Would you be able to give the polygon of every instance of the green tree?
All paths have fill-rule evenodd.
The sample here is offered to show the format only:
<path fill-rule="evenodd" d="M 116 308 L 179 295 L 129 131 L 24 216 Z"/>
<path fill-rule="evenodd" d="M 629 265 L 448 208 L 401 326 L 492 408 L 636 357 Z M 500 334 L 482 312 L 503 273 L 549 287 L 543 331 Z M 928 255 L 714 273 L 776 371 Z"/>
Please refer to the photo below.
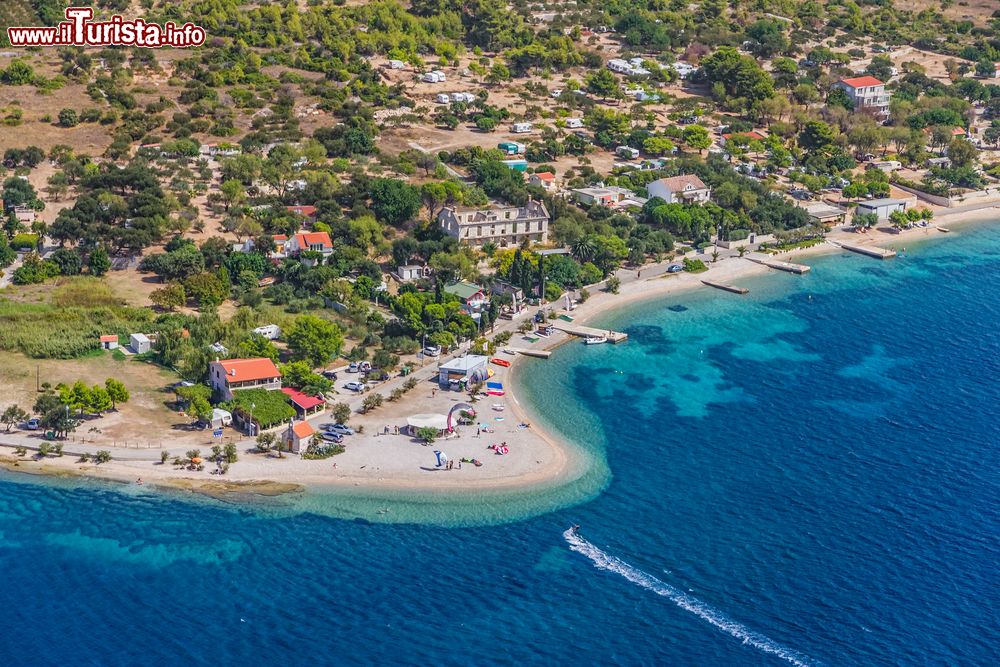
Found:
<path fill-rule="evenodd" d="M 711 146 L 712 140 L 707 129 L 699 125 L 689 125 L 682 132 L 682 138 L 685 144 L 690 148 L 697 149 L 700 153 Z"/>
<path fill-rule="evenodd" d="M 604 99 L 621 97 L 621 91 L 617 79 L 610 70 L 602 68 L 587 75 L 585 80 L 586 90 L 590 93 L 598 96 Z"/>
<path fill-rule="evenodd" d="M 7 407 L 0 416 L 0 423 L 2 423 L 6 426 L 5 430 L 9 432 L 13 426 L 28 418 L 28 413 L 15 404 L 14 404 Z"/>
<path fill-rule="evenodd" d="M 295 359 L 307 361 L 314 367 L 324 365 L 339 353 L 344 341 L 344 334 L 338 325 L 313 315 L 303 315 L 298 317 L 286 335 L 287 344 Z"/>
<path fill-rule="evenodd" d="M 422 202 L 419 190 L 415 187 L 396 179 L 376 179 L 371 186 L 372 209 L 378 218 L 390 225 L 397 226 L 413 218 L 420 209 Z"/>
<path fill-rule="evenodd" d="M 432 444 L 438 436 L 438 429 L 433 427 L 422 427 L 418 429 L 416 434 L 418 438 L 428 444 Z"/>
<path fill-rule="evenodd" d="M 951 162 L 953 168 L 961 168 L 974 166 L 978 156 L 978 151 L 972 143 L 962 138 L 954 138 L 948 145 L 947 155 Z"/>
<path fill-rule="evenodd" d="M 187 297 L 185 288 L 180 282 L 172 281 L 165 286 L 150 293 L 150 301 L 155 305 L 163 309 L 172 311 L 179 307 L 183 306 L 186 302 Z"/>
<path fill-rule="evenodd" d="M 985 59 L 987 60 L 981 60 L 976 63 L 975 70 L 976 75 L 982 78 L 992 78 L 996 72 L 996 67 L 992 60 Z"/>
<path fill-rule="evenodd" d="M 88 259 L 88 265 L 91 275 L 101 277 L 112 267 L 111 261 L 106 250 L 103 246 L 99 246 L 92 251 Z"/>
<path fill-rule="evenodd" d="M 202 308 L 210 308 L 220 305 L 225 299 L 227 295 L 226 289 L 218 276 L 209 272 L 203 272 L 190 276 L 184 283 L 185 290 L 198 304 Z"/>
<path fill-rule="evenodd" d="M 351 407 L 346 403 L 336 403 L 332 409 L 332 415 L 336 423 L 341 424 L 345 424 L 350 419 L 351 413 Z"/>
<path fill-rule="evenodd" d="M 99 385 L 94 385 L 89 391 L 87 411 L 93 414 L 101 414 L 113 408 L 113 404 L 107 389 Z"/>
<path fill-rule="evenodd" d="M 117 409 L 117 404 L 126 403 L 130 398 L 130 394 L 124 383 L 119 380 L 112 378 L 107 378 L 105 382 L 105 388 L 108 394 L 112 404 L 112 409 Z"/>

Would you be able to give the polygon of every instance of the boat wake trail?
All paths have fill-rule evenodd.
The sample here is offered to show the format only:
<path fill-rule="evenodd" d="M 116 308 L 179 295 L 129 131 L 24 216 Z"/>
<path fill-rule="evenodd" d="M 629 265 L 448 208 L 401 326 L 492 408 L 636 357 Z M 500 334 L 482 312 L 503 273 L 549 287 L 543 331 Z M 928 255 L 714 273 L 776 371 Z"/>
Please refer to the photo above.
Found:
<path fill-rule="evenodd" d="M 576 533 L 571 528 L 563 533 L 564 538 L 572 551 L 582 554 L 591 560 L 597 568 L 616 573 L 633 583 L 669 599 L 680 608 L 693 614 L 712 625 L 760 651 L 777 656 L 798 667 L 811 667 L 812 663 L 810 659 L 727 617 L 724 613 L 697 599 L 603 551 Z"/>

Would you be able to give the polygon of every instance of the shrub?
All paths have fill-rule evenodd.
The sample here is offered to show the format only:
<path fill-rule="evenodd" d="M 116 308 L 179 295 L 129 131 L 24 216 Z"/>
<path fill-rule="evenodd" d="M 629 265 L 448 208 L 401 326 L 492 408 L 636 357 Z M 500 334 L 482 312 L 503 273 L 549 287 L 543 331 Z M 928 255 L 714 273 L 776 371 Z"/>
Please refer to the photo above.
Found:
<path fill-rule="evenodd" d="M 683 263 L 684 271 L 694 273 L 699 273 L 707 270 L 707 268 L 703 261 L 699 259 L 684 258 Z"/>
<path fill-rule="evenodd" d="M 366 396 L 362 402 L 361 409 L 361 413 L 366 413 L 382 405 L 384 399 L 382 395 L 378 393 L 374 393 Z"/>
<path fill-rule="evenodd" d="M 8 244 L 16 250 L 34 250 L 37 248 L 39 238 L 37 234 L 29 233 L 20 233 L 12 237 Z"/>

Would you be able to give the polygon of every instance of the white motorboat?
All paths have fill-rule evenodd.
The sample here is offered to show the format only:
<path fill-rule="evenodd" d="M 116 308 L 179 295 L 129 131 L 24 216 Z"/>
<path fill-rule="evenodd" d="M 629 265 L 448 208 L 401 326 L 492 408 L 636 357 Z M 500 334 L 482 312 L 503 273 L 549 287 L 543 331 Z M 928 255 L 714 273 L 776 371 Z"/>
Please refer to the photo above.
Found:
<path fill-rule="evenodd" d="M 588 345 L 602 344 L 607 342 L 608 338 L 603 335 L 598 336 L 589 336 L 585 338 L 584 343 Z"/>

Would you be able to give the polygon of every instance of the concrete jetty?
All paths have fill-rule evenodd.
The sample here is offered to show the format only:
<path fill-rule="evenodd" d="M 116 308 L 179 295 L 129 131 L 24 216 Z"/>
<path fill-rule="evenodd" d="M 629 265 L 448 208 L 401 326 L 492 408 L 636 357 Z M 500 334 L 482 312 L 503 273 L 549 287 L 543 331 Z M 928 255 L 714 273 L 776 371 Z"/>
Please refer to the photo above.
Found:
<path fill-rule="evenodd" d="M 706 285 L 718 289 L 737 294 L 748 294 L 750 289 L 741 287 L 728 284 L 715 282 L 706 280 L 702 280 L 701 282 Z"/>
<path fill-rule="evenodd" d="M 794 273 L 800 275 L 811 271 L 811 266 L 788 262 L 761 257 L 747 257 L 750 261 L 778 270 Z"/>
<path fill-rule="evenodd" d="M 830 242 L 846 250 L 853 252 L 880 259 L 888 259 L 896 256 L 896 251 L 875 246 L 865 246 L 830 240 Z"/>
<path fill-rule="evenodd" d="M 527 356 L 542 358 L 549 358 L 553 352 L 549 350 L 533 349 L 529 348 L 513 347 L 508 347 L 503 349 L 503 352 L 510 354 L 521 354 Z"/>
<path fill-rule="evenodd" d="M 550 320 L 549 324 L 554 328 L 569 334 L 585 338 L 590 337 L 603 336 L 607 337 L 609 343 L 616 343 L 624 342 L 627 338 L 627 333 L 612 331 L 579 325 L 573 323 L 560 320 Z"/>

